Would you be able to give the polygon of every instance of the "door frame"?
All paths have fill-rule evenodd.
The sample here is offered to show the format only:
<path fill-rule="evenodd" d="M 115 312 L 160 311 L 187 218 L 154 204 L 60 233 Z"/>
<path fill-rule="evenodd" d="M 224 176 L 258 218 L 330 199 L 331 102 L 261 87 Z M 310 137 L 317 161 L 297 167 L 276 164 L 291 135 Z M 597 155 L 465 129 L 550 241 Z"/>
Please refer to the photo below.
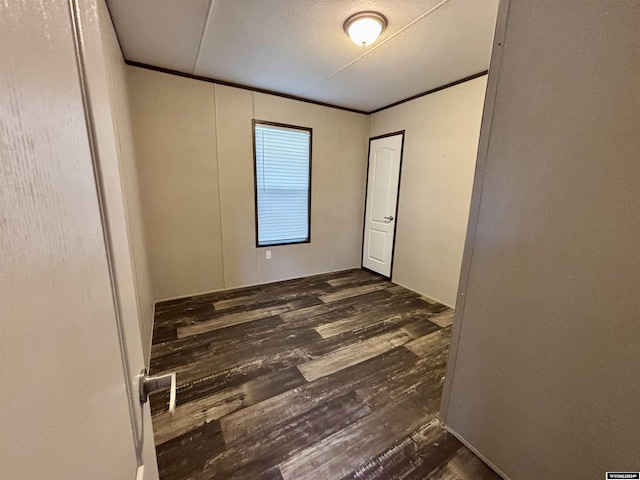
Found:
<path fill-rule="evenodd" d="M 120 348 L 123 375 L 128 399 L 129 413 L 137 466 L 136 479 L 157 478 L 157 458 L 151 420 L 149 405 L 140 401 L 138 392 L 140 369 L 147 367 L 140 331 L 140 318 L 141 312 L 138 279 L 134 260 L 132 256 L 131 227 L 128 216 L 126 195 L 121 162 L 122 151 L 116 119 L 117 115 L 113 68 L 109 53 L 110 31 L 112 24 L 105 0 L 91 0 L 88 7 L 78 0 L 68 0 L 80 90 L 85 117 L 86 131 L 93 169 L 94 179 L 114 308 L 116 327 Z"/>
<path fill-rule="evenodd" d="M 361 263 L 360 268 L 380 276 L 389 280 L 392 280 L 395 255 L 395 249 L 398 219 L 398 212 L 400 200 L 400 195 L 402 179 L 402 174 L 403 158 L 405 138 L 405 129 L 389 133 L 372 137 L 369 138 L 367 156 L 367 161 L 364 206 L 362 234 L 361 251 L 360 259 Z M 373 271 L 363 265 L 363 257 L 366 225 L 367 203 L 368 197 L 370 157 L 371 145 L 372 141 L 397 135 L 401 135 L 400 163 L 399 165 L 398 182 L 395 213 L 394 216 L 395 221 L 394 225 L 391 258 L 390 273 L 388 277 Z"/>

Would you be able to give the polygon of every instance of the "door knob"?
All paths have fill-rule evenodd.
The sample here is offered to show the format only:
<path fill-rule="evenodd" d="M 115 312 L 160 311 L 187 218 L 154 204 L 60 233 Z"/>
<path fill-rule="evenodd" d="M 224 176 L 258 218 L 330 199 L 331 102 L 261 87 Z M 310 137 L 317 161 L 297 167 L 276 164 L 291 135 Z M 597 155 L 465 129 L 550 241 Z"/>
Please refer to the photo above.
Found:
<path fill-rule="evenodd" d="M 388 221 L 385 223 L 389 223 L 395 218 L 392 216 L 386 216 L 384 217 L 383 218 Z"/>
<path fill-rule="evenodd" d="M 142 404 L 146 403 L 150 394 L 154 392 L 170 386 L 169 413 L 173 415 L 176 407 L 176 374 L 175 372 L 168 374 L 151 376 L 147 375 L 146 369 L 144 369 L 140 372 L 139 379 L 139 389 L 140 401 Z"/>

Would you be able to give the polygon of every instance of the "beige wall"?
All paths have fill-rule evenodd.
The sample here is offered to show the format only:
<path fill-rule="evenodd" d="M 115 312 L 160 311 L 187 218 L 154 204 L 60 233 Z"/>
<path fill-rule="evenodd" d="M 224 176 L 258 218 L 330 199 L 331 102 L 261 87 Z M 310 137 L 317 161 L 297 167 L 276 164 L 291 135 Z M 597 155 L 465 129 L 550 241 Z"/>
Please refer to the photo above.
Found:
<path fill-rule="evenodd" d="M 640 2 L 618 2 L 555 0 L 501 2 L 478 159 L 479 174 L 475 183 L 460 289 L 466 301 L 459 301 L 442 408 L 446 424 L 511 479 L 604 478 L 606 471 L 638 471 L 640 463 L 640 364 L 637 353 L 640 336 L 640 218 L 640 134 L 640 44 L 638 40 Z"/>
<path fill-rule="evenodd" d="M 116 142 L 116 152 L 118 160 L 119 179 L 121 183 L 126 225 L 126 234 L 129 241 L 129 254 L 134 277 L 134 286 L 136 294 L 136 304 L 144 357 L 148 365 L 150 357 L 155 299 L 153 295 L 150 270 L 147 255 L 146 241 L 140 202 L 140 194 L 138 186 L 138 175 L 134 151 L 125 65 L 110 17 L 103 1 L 98 2 L 101 24 L 104 53 L 105 69 L 109 76 L 108 85 L 110 92 L 113 132 Z"/>
<path fill-rule="evenodd" d="M 134 67 L 127 68 L 145 225 L 149 236 L 148 248 L 156 300 L 307 275 L 360 266 L 360 260 L 368 130 L 369 122 L 367 116 L 249 91 L 160 73 Z M 255 215 L 252 128 L 252 118 L 313 128 L 311 244 L 270 247 L 273 259 L 265 260 L 265 248 L 255 248 Z"/>
<path fill-rule="evenodd" d="M 148 237 L 147 245 L 156 299 L 223 288 L 223 279 L 216 149 L 215 104 L 212 84 L 187 80 L 180 77 L 154 73 L 127 66 L 130 101 L 139 172 L 139 182 L 142 199 L 144 222 Z"/>
<path fill-rule="evenodd" d="M 481 77 L 371 115 L 371 137 L 405 129 L 401 185 L 397 219 L 397 229 L 392 279 L 396 282 L 451 306 L 455 304 L 475 166 L 483 102 L 486 86 L 486 77 Z"/>

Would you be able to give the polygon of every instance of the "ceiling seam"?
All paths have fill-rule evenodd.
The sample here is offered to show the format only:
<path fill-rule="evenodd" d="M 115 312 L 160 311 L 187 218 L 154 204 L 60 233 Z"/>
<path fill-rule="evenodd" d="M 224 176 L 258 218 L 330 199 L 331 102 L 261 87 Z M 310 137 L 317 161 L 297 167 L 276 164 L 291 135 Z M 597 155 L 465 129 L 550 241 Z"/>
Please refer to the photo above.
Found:
<path fill-rule="evenodd" d="M 335 76 L 360 60 L 370 54 L 378 48 L 386 44 L 411 27 L 450 1 L 451 0 L 442 0 L 442 1 L 424 13 L 420 15 L 415 19 L 393 34 L 378 44 L 371 47 L 364 53 L 339 69 L 334 73 L 312 87 L 302 92 L 303 95 L 312 90 L 322 85 Z"/>
<path fill-rule="evenodd" d="M 197 52 L 192 71 L 191 73 L 195 75 L 202 50 L 205 36 L 207 32 L 213 13 L 215 2 L 217 0 L 210 0 L 207 12 L 206 18 L 199 43 Z"/>

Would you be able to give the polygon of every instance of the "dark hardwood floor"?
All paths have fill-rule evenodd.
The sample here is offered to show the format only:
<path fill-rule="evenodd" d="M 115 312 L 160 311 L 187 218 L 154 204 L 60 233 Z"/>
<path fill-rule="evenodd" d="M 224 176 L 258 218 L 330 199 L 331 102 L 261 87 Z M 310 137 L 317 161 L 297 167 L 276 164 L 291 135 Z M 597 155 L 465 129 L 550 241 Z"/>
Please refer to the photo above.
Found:
<path fill-rule="evenodd" d="M 500 478 L 443 428 L 436 419 L 448 351 L 453 310 L 365 271 L 348 271 L 187 298 L 157 304 L 151 365 L 151 373 L 177 372 L 178 388 L 176 414 L 168 415 L 166 391 L 152 395 L 151 402 L 161 480 L 229 478 L 246 479 L 495 479 Z"/>

